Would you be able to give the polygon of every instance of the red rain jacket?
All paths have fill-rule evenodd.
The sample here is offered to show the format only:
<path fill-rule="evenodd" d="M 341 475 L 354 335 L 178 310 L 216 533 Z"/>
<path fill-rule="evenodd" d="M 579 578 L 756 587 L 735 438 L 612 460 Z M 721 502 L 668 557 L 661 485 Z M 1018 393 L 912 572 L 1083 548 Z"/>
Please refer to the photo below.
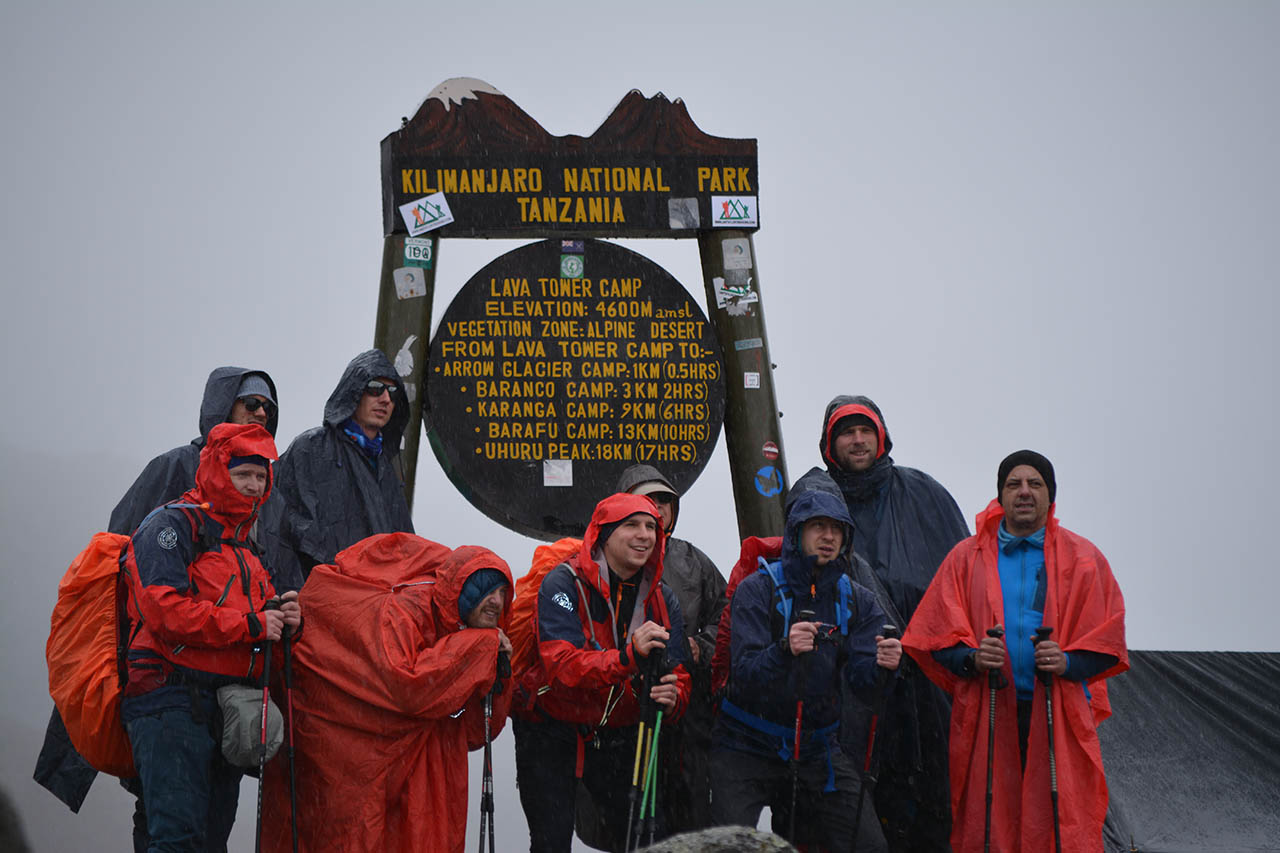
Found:
<path fill-rule="evenodd" d="M 275 594 L 269 575 L 249 546 L 248 536 L 258 509 L 271 493 L 270 468 L 266 494 L 256 499 L 242 494 L 233 487 L 227 465 L 232 457 L 259 456 L 274 461 L 277 451 L 270 433 L 259 424 L 241 425 L 226 423 L 213 427 L 201 452 L 194 488 L 183 494 L 179 503 L 208 505 L 208 509 L 160 508 L 140 525 L 129 544 L 124 568 L 129 589 L 128 612 L 135 625 L 142 623 L 130 646 L 130 694 L 158 688 L 165 673 L 154 658 L 199 671 L 245 679 L 261 678 L 263 658 L 259 644 L 266 634 L 258 614 Z M 203 535 L 218 540 L 213 549 L 196 554 L 195 523 L 187 513 L 204 516 Z"/>
<path fill-rule="evenodd" d="M 634 649 L 628 648 L 627 662 L 623 662 L 607 612 L 604 621 L 592 619 L 590 601 L 583 601 L 579 589 L 590 599 L 610 600 L 608 569 L 596 563 L 593 557 L 601 527 L 641 512 L 654 516 L 659 525 L 656 547 L 641 573 L 645 617 L 673 631 L 668 645 L 672 656 L 681 656 L 687 645 L 681 628 L 674 631 L 669 612 L 678 606 L 673 593 L 661 583 L 664 540 L 656 507 L 648 497 L 619 493 L 602 500 L 596 507 L 578 553 L 548 575 L 539 591 L 539 606 L 557 572 L 567 566 L 578 582 L 564 592 L 570 596 L 580 629 L 548 638 L 548 625 L 537 625 L 538 657 L 522 678 L 522 690 L 548 718 L 597 727 L 603 718 L 607 727 L 635 726 L 639 719 L 639 706 L 631 678 L 638 672 Z M 678 719 L 688 706 L 691 680 L 683 663 L 676 667 L 678 694 L 676 706 L 666 719 Z"/>
<path fill-rule="evenodd" d="M 315 566 L 300 594 L 308 624 L 292 655 L 299 851 L 457 853 L 464 849 L 468 798 L 468 751 L 484 746 L 483 699 L 495 682 L 499 645 L 498 629 L 465 628 L 456 605 L 464 582 L 475 570 L 497 568 L 513 583 L 507 563 L 486 548 L 467 546 L 452 550 L 407 532 L 373 535 L 338 553 L 335 565 Z M 282 748 L 267 770 L 263 850 L 284 853 L 291 850 L 287 750 Z M 506 722 L 512 691 L 510 684 L 493 700 L 490 733 L 495 739 Z M 510 594 L 500 623 L 505 631 L 510 615 Z"/>
<path fill-rule="evenodd" d="M 1063 852 L 1102 850 L 1102 827 L 1107 809 L 1107 789 L 1095 726 L 1111 713 L 1104 679 L 1128 669 L 1123 598 L 1104 556 L 1091 542 L 1059 526 L 1051 506 L 1046 528 L 1045 555 L 1047 578 L 1044 623 L 1054 628 L 1053 637 L 1065 651 L 1086 650 L 1116 656 L 1118 663 L 1089 681 L 1087 699 L 1084 685 L 1059 678 L 1052 679 L 1056 761 Z M 1005 513 L 996 500 L 976 520 L 977 534 L 957 544 L 942 564 L 910 622 L 902 644 L 931 679 L 951 694 L 950 771 L 953 824 L 951 843 L 956 853 L 982 850 L 984 836 L 989 689 L 986 677 L 961 678 L 936 662 L 930 653 L 962 643 L 976 648 L 988 628 L 1005 623 L 997 560 L 997 529 Z M 1020 764 L 1012 670 L 1006 658 L 1004 674 L 1010 685 L 996 692 L 996 726 L 992 816 L 992 850 L 1031 853 L 1054 850 L 1045 700 L 1043 683 L 1036 679 L 1025 775 Z"/>

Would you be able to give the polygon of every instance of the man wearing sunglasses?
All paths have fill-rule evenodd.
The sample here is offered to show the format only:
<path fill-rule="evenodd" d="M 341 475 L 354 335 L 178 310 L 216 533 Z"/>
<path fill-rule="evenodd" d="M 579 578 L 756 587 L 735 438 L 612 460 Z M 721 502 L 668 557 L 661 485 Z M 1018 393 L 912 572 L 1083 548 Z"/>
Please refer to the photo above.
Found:
<path fill-rule="evenodd" d="M 152 459 L 113 509 L 107 531 L 130 536 L 152 510 L 175 499 L 193 487 L 201 453 L 211 430 L 220 423 L 261 424 L 274 437 L 278 424 L 278 395 L 273 381 L 267 372 L 226 365 L 212 370 L 206 382 L 199 413 L 199 436 Z M 50 720 L 34 774 L 36 780 L 74 810 L 79 810 L 97 773 L 74 750 L 56 709 Z M 281 550 L 278 532 L 285 505 L 273 489 L 260 509 L 249 536 L 259 549 L 277 591 L 299 590 L 303 578 L 290 568 L 293 562 L 273 559 Z M 149 843 L 144 809 L 140 798 L 134 816 L 134 850 L 145 851 Z M 140 797 L 136 779 L 121 781 L 124 787 Z"/>
<path fill-rule="evenodd" d="M 385 354 L 375 349 L 359 354 L 350 362 L 326 404 L 323 424 L 298 435 L 277 464 L 276 488 L 285 503 L 282 558 L 291 561 L 304 580 L 314 565 L 332 564 L 339 551 L 373 534 L 414 531 L 405 493 L 399 453 L 401 438 L 410 413 L 407 395 L 395 369 Z"/>

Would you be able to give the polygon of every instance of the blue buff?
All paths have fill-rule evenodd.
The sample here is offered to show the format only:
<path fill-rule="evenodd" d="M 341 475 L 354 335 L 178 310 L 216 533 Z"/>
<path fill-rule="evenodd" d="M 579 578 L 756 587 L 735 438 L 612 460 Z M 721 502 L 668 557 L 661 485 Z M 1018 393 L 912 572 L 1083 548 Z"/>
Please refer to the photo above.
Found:
<path fill-rule="evenodd" d="M 368 437 L 352 417 L 342 424 L 343 432 L 359 447 L 372 463 L 382 452 L 382 436 L 381 432 L 372 439 Z"/>

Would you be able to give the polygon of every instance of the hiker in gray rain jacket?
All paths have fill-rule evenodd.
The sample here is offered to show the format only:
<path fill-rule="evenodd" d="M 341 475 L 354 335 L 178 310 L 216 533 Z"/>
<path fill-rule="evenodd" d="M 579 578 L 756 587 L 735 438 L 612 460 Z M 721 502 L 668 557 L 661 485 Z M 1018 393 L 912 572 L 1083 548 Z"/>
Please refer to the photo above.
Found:
<path fill-rule="evenodd" d="M 274 382 L 266 372 L 231 366 L 213 368 L 206 382 L 199 414 L 199 435 L 190 441 L 152 458 L 112 511 L 107 531 L 130 536 L 152 510 L 179 497 L 194 486 L 200 455 L 210 431 L 220 423 L 262 424 L 274 438 L 278 424 L 278 396 Z M 56 708 L 50 719 L 33 778 L 66 804 L 74 812 L 78 812 L 97 773 L 74 749 Z M 300 589 L 301 575 L 280 571 L 274 558 L 281 550 L 278 534 L 284 503 L 273 491 L 260 509 L 250 537 L 262 553 L 262 561 L 272 576 L 274 586 L 281 591 Z M 148 846 L 145 815 L 140 799 L 135 813 L 134 850 L 145 851 Z M 122 780 L 123 787 L 140 796 L 135 780 Z M 293 565 L 290 559 L 282 568 Z"/>
<path fill-rule="evenodd" d="M 292 557 L 304 580 L 315 564 L 332 564 L 339 551 L 375 533 L 414 532 L 405 493 L 399 453 L 401 439 L 409 414 L 409 400 L 392 362 L 376 348 L 362 353 L 351 360 L 325 406 L 323 424 L 299 435 L 280 458 L 276 471 L 276 488 L 285 502 L 285 516 L 281 532 L 286 558 Z"/>

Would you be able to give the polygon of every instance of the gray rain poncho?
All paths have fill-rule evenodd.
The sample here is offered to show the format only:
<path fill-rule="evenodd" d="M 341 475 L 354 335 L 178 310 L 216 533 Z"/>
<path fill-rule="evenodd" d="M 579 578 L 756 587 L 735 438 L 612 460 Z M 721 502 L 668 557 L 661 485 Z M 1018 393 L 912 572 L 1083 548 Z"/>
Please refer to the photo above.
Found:
<path fill-rule="evenodd" d="M 324 408 L 324 424 L 300 434 L 282 455 L 276 469 L 275 490 L 285 502 L 281 560 L 292 559 L 304 579 L 315 564 L 331 564 L 339 551 L 375 533 L 415 532 L 404 492 L 399 452 L 401 439 L 409 414 L 408 399 L 394 367 L 383 353 L 375 349 L 358 354 L 348 365 Z M 367 383 L 380 377 L 397 380 L 394 412 L 381 433 L 381 453 L 371 459 L 342 428 L 355 412 Z"/>

